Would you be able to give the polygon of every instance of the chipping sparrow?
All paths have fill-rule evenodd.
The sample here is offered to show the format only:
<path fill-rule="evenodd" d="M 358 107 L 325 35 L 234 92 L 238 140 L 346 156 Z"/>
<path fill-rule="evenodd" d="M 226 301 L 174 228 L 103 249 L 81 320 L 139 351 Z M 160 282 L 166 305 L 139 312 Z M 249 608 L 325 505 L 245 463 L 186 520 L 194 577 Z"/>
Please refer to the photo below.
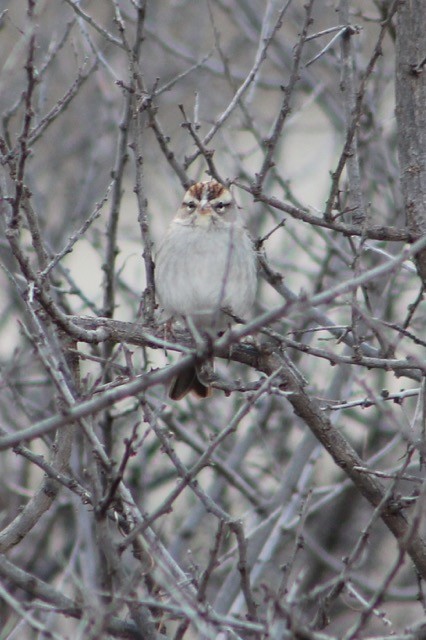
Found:
<path fill-rule="evenodd" d="M 242 223 L 235 203 L 228 189 L 214 179 L 206 182 L 199 182 L 190 187 L 157 252 L 155 271 L 156 292 L 161 306 L 165 311 L 164 320 L 182 318 L 197 328 L 215 335 L 232 321 L 229 313 L 243 319 L 253 304 L 257 286 L 256 255 L 252 242 Z M 178 400 L 191 391 L 200 397 L 208 397 L 211 392 L 210 387 L 201 378 L 200 371 L 194 365 L 178 375 L 172 384 L 169 394 L 172 399 Z"/>

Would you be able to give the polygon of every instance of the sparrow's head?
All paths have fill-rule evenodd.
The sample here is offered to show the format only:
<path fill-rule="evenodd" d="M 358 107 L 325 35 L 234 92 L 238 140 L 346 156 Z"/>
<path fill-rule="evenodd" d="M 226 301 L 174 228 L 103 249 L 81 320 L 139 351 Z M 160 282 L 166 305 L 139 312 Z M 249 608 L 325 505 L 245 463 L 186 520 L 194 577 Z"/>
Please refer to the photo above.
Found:
<path fill-rule="evenodd" d="M 229 221 L 234 219 L 236 211 L 235 203 L 229 190 L 220 183 L 215 180 L 211 180 L 203 182 L 198 182 L 191 186 L 185 194 L 182 204 L 178 211 L 177 218 L 182 222 L 206 226 L 217 223 L 222 219 Z"/>

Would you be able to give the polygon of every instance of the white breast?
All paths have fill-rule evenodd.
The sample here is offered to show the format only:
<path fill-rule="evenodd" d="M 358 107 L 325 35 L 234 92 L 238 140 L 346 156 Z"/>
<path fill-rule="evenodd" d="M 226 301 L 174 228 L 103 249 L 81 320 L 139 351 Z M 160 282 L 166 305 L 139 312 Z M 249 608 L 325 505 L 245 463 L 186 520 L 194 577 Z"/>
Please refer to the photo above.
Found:
<path fill-rule="evenodd" d="M 253 304 L 256 288 L 256 256 L 250 239 L 243 227 L 233 224 L 209 228 L 182 224 L 174 222 L 159 249 L 156 260 L 155 278 L 157 295 L 161 305 L 169 316 L 190 316 L 197 326 L 209 326 L 217 317 L 219 309 L 227 307 L 236 315 L 244 319 Z"/>

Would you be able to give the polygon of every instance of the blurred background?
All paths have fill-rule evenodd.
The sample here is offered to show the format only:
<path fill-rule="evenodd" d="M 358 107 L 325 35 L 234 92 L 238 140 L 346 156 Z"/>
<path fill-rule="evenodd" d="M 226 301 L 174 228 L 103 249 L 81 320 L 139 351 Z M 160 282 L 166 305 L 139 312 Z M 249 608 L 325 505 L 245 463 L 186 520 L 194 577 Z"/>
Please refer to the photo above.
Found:
<path fill-rule="evenodd" d="M 17 431 L 58 412 L 58 384 L 37 346 L 40 338 L 28 307 L 28 289 L 5 234 L 16 191 L 16 172 L 28 108 L 28 59 L 33 41 L 33 87 L 24 180 L 27 196 L 49 263 L 76 236 L 71 249 L 49 270 L 56 302 L 68 315 L 105 316 L 108 264 L 114 272 L 114 319 L 143 323 L 140 305 L 146 282 L 140 214 L 146 211 L 154 253 L 190 182 L 208 178 L 209 167 L 184 122 L 188 120 L 210 154 L 215 171 L 230 186 L 254 240 L 261 240 L 271 269 L 281 276 L 290 294 L 310 298 L 398 254 L 405 243 L 355 237 L 301 220 L 255 199 L 253 188 L 280 112 L 286 116 L 274 148 L 273 165 L 263 180 L 263 195 L 322 218 L 351 119 L 349 93 L 357 94 L 372 58 L 355 139 L 365 224 L 404 229 L 395 116 L 395 24 L 391 22 L 375 55 L 389 3 L 378 0 L 311 0 L 309 21 L 304 1 L 250 0 L 149 0 L 141 32 L 137 30 L 136 3 L 130 0 L 46 1 L 0 0 L 0 112 L 1 116 L 0 237 L 0 417 L 3 433 Z M 134 426 L 138 428 L 135 450 L 123 466 L 124 482 L 144 516 L 151 517 L 155 534 L 196 589 L 217 543 L 215 561 L 203 599 L 220 615 L 247 620 L 247 603 L 237 567 L 240 552 L 231 528 L 219 533 L 221 520 L 188 486 L 171 500 L 180 472 L 152 423 L 165 433 L 187 469 L 196 463 L 208 443 L 235 421 L 235 428 L 196 478 L 204 492 L 231 519 L 240 519 L 248 545 L 248 569 L 261 623 L 269 625 L 270 638 L 284 638 L 290 621 L 339 639 L 352 627 L 357 638 L 398 633 L 424 618 L 425 604 L 421 583 L 410 561 L 400 561 L 395 541 L 359 493 L 295 415 L 284 394 L 267 388 L 254 402 L 249 393 L 219 393 L 203 404 L 191 398 L 178 405 L 168 402 L 163 385 L 146 392 L 152 422 L 134 397 L 108 409 L 108 436 L 102 415 L 90 418 L 97 438 L 118 469 Z M 368 344 L 371 356 L 388 360 L 424 359 L 425 307 L 415 266 L 408 261 L 362 287 L 319 307 L 324 321 L 294 308 L 268 329 L 300 345 L 279 344 L 306 380 L 306 388 L 371 468 L 384 473 L 409 508 L 420 490 L 419 456 L 412 448 L 421 428 L 420 377 L 414 368 L 402 379 L 384 364 L 370 369 L 344 360 Z M 97 458 L 86 435 L 79 430 L 62 472 L 90 493 L 90 509 L 72 487 L 63 488 L 16 546 L 5 546 L 10 561 L 74 599 L 80 593 L 84 613 L 72 620 L 25 594 L 12 579 L 4 586 L 0 638 L 63 638 L 116 637 L 107 624 L 111 615 L 127 618 L 117 594 L 127 594 L 124 576 L 108 581 L 94 516 Z M 109 352 L 80 342 L 81 395 L 89 397 L 106 388 L 131 360 L 134 374 L 164 366 L 176 357 L 161 350 L 112 347 Z M 13 523 L 43 485 L 44 471 L 34 459 L 8 451 L 0 453 L 4 488 L 0 500 L 2 529 Z M 262 638 L 266 632 L 217 624 L 204 630 L 195 616 L 182 628 L 182 616 L 161 608 L 153 614 L 167 638 Z M 144 569 L 131 597 L 182 606 L 174 587 L 166 584 L 149 547 L 151 569 Z M 344 168 L 332 209 L 336 221 L 350 225 L 354 187 Z M 282 292 L 261 276 L 253 317 L 283 303 Z M 23 254 L 40 274 L 36 241 L 28 213 L 21 224 L 19 241 Z M 218 366 L 224 377 L 245 384 L 262 380 L 262 374 L 226 360 Z M 48 436 L 27 445 L 34 454 L 50 461 L 53 441 Z M 354 337 L 354 351 L 326 329 L 333 323 Z M 127 576 L 135 570 L 128 549 L 118 560 Z M 117 227 L 111 264 L 108 248 L 114 211 Z M 349 55 L 342 48 L 342 28 L 351 24 Z M 387 582 L 387 571 L 396 562 L 395 575 Z M 139 37 L 138 61 L 130 64 Z M 156 512 L 170 498 L 169 510 Z M 32 615 L 27 621 L 18 604 Z M 134 192 L 140 179 L 140 201 Z"/>

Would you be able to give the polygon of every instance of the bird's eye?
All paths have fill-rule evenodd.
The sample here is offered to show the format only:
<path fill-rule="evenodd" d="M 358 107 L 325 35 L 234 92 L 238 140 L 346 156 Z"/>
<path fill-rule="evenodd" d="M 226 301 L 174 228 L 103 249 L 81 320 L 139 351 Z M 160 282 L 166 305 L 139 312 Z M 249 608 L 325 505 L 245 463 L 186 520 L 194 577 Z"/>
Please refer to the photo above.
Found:
<path fill-rule="evenodd" d="M 216 211 L 220 213 L 224 211 L 229 205 L 231 203 L 225 203 L 221 201 L 219 201 L 214 207 Z"/>
<path fill-rule="evenodd" d="M 195 202 L 191 201 L 186 203 L 185 202 L 186 207 L 189 211 L 193 211 L 196 207 L 196 206 Z"/>

